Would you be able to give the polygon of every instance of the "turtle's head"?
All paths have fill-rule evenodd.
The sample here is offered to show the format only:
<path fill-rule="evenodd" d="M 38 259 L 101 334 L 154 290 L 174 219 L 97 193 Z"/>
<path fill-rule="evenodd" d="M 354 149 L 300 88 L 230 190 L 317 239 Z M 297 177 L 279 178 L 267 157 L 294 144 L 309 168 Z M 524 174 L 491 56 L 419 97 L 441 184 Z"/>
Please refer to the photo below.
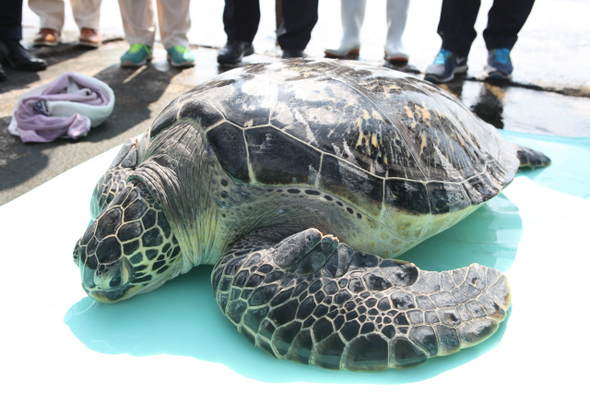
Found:
<path fill-rule="evenodd" d="M 182 264 L 179 245 L 163 212 L 156 200 L 151 196 L 144 185 L 132 179 L 127 185 L 98 216 L 89 226 L 74 248 L 74 260 L 80 270 L 83 288 L 91 297 L 102 302 L 114 302 L 126 299 L 136 294 L 150 291 L 157 288 L 180 273 Z"/>

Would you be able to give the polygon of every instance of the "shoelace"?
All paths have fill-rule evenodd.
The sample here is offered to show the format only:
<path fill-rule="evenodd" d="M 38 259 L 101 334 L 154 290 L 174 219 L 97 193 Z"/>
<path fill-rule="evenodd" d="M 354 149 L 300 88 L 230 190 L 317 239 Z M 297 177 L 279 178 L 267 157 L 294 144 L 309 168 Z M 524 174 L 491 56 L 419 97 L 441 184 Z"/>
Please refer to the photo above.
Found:
<path fill-rule="evenodd" d="M 434 64 L 439 65 L 445 64 L 445 63 L 450 55 L 451 55 L 451 52 L 450 51 L 445 49 L 441 49 L 438 53 L 434 61 Z"/>
<path fill-rule="evenodd" d="M 496 61 L 502 64 L 508 64 L 510 61 L 510 50 L 506 48 L 498 48 L 500 49 L 495 49 L 493 50 L 494 56 Z"/>

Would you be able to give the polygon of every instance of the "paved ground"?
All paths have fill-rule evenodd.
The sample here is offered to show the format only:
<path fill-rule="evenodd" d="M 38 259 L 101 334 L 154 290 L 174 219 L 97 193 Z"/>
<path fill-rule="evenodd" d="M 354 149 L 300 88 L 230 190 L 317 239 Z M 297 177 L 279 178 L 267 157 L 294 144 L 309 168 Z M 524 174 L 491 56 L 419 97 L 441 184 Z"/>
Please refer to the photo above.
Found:
<path fill-rule="evenodd" d="M 0 206 L 72 167 L 124 142 L 128 138 L 143 132 L 162 108 L 175 97 L 224 70 L 216 64 L 216 50 L 226 41 L 221 20 L 223 2 L 213 2 L 205 7 L 199 1 L 191 4 L 192 27 L 189 37 L 198 61 L 197 67 L 180 71 L 167 66 L 163 46 L 156 44 L 155 61 L 149 66 L 135 70 L 119 68 L 119 57 L 127 49 L 116 2 L 103 1 L 101 29 L 107 41 L 98 50 L 85 50 L 75 45 L 77 34 L 71 11 L 67 11 L 63 44 L 55 48 L 44 48 L 34 52 L 49 61 L 50 67 L 41 73 L 25 73 L 7 69 L 8 80 L 0 84 Z M 564 136 L 590 136 L 590 75 L 587 71 L 590 60 L 590 27 L 584 17 L 590 14 L 590 2 L 569 0 L 545 0 L 537 2 L 513 52 L 513 59 L 516 69 L 513 82 L 501 87 L 482 82 L 481 74 L 487 56 L 481 35 L 475 40 L 469 60 L 470 70 L 466 78 L 443 86 L 458 96 L 480 116 L 498 127 L 515 131 Z M 109 84 L 115 92 L 117 101 L 114 112 L 106 122 L 79 141 L 62 140 L 47 144 L 22 144 L 19 139 L 8 133 L 7 126 L 18 97 L 30 89 L 49 82 L 65 71 L 74 71 L 99 78 Z M 410 65 L 405 71 L 420 74 L 433 59 L 440 45 L 436 30 L 441 1 L 415 2 L 411 3 L 404 41 L 411 55 Z M 384 0 L 369 1 L 362 37 L 361 61 L 382 65 L 385 31 Z M 339 1 L 325 0 L 320 3 L 320 17 L 307 50 L 309 55 L 321 57 L 325 47 L 337 47 L 341 32 L 339 18 Z M 256 54 L 245 59 L 245 63 L 277 60 L 281 53 L 275 46 L 274 0 L 261 0 L 262 20 L 255 42 Z M 38 27 L 38 19 L 25 5 L 23 22 L 25 42 L 30 42 Z M 476 28 L 479 33 L 484 29 L 491 0 L 484 0 Z"/>

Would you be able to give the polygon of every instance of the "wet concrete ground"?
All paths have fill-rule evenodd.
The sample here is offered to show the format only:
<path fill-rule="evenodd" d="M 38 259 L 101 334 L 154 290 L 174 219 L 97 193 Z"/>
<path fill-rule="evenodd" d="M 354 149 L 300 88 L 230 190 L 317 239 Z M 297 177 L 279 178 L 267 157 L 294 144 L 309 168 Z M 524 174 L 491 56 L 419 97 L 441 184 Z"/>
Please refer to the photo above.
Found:
<path fill-rule="evenodd" d="M 105 42 L 98 50 L 86 50 L 75 45 L 77 28 L 68 9 L 63 35 L 64 43 L 54 48 L 34 49 L 37 55 L 46 59 L 51 66 L 41 73 L 27 73 L 6 69 L 9 78 L 0 85 L 0 206 L 80 163 L 124 142 L 128 138 L 144 132 L 161 109 L 173 99 L 196 85 L 226 70 L 216 64 L 216 51 L 226 41 L 221 20 L 223 2 L 215 2 L 204 7 L 198 2 L 191 2 L 192 27 L 189 37 L 197 58 L 197 67 L 181 70 L 169 67 L 161 44 L 156 44 L 153 64 L 137 69 L 120 69 L 119 58 L 127 49 L 116 2 L 103 1 L 101 27 Z M 497 127 L 515 131 L 573 137 L 590 137 L 590 28 L 583 16 L 590 14 L 590 2 L 567 0 L 546 0 L 537 2 L 512 54 L 515 70 L 513 82 L 499 86 L 484 82 L 481 77 L 487 53 L 481 35 L 486 23 L 491 0 L 484 0 L 476 26 L 479 35 L 473 45 L 468 64 L 470 69 L 466 77 L 442 86 L 459 97 L 478 115 Z M 114 111 L 108 120 L 79 141 L 61 140 L 46 144 L 21 144 L 20 139 L 9 134 L 7 128 L 16 101 L 26 91 L 52 80 L 65 71 L 74 71 L 101 79 L 114 89 L 117 101 Z M 411 3 L 404 40 L 411 57 L 409 66 L 404 70 L 419 76 L 433 59 L 441 44 L 436 32 L 441 1 L 415 2 Z M 369 1 L 362 36 L 361 61 L 374 64 L 382 64 L 385 29 L 385 0 Z M 307 50 L 308 55 L 322 58 L 325 47 L 337 47 L 340 37 L 339 2 L 334 0 L 320 1 L 320 17 Z M 275 45 L 274 0 L 261 0 L 262 19 L 255 43 L 256 54 L 245 59 L 244 64 L 280 59 L 280 51 Z M 25 6 L 23 20 L 25 43 L 31 41 L 38 27 L 38 18 Z"/>

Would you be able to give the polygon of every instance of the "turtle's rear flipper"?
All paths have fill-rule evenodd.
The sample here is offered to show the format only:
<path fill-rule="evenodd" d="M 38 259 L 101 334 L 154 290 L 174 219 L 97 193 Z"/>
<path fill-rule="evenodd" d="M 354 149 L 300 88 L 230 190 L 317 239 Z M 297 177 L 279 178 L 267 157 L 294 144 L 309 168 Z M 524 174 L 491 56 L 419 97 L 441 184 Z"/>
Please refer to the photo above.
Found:
<path fill-rule="evenodd" d="M 277 244 L 255 236 L 240 241 L 219 260 L 211 274 L 217 301 L 222 311 L 250 341 L 275 357 L 288 359 L 332 369 L 375 370 L 391 367 L 410 367 L 421 363 L 430 357 L 450 354 L 483 341 L 496 331 L 510 305 L 510 291 L 506 278 L 499 271 L 475 264 L 464 268 L 442 272 L 421 271 L 414 264 L 356 252 L 330 235 L 324 236 L 317 230 L 310 229 L 291 236 Z"/>
<path fill-rule="evenodd" d="M 520 162 L 519 169 L 527 168 L 534 169 L 538 167 L 545 167 L 550 165 L 551 161 L 549 157 L 538 151 L 519 145 L 515 145 L 517 150 L 517 156 Z"/>

